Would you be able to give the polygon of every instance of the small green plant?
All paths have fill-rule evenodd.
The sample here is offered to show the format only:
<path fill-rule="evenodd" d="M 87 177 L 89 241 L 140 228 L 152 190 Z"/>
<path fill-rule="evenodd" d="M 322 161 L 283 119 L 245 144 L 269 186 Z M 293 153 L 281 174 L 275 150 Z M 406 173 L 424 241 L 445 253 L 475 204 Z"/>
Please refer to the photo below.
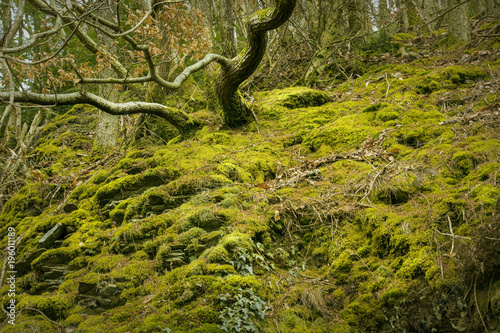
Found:
<path fill-rule="evenodd" d="M 257 333 L 261 332 L 255 321 L 259 319 L 263 320 L 265 315 L 265 303 L 259 296 L 255 295 L 253 288 L 245 289 L 237 288 L 238 293 L 234 295 L 227 294 L 221 294 L 218 299 L 225 304 L 225 308 L 218 317 L 222 320 L 222 325 L 219 327 L 224 331 L 229 333 L 236 332 L 252 332 Z"/>
<path fill-rule="evenodd" d="M 244 248 L 240 247 L 238 247 L 235 252 L 233 258 L 230 262 L 237 272 L 244 276 L 251 275 L 253 275 L 253 268 L 252 259 L 251 257 Z"/>

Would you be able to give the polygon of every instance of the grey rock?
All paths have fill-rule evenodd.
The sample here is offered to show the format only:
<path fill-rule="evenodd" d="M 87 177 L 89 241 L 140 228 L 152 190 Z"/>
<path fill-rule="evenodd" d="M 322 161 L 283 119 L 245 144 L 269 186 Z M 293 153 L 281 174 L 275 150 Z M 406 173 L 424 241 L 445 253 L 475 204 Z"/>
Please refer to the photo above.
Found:
<path fill-rule="evenodd" d="M 70 203 L 66 204 L 63 208 L 63 211 L 66 213 L 70 213 L 78 209 L 78 206 L 76 204 L 72 203 Z"/>
<path fill-rule="evenodd" d="M 31 271 L 31 263 L 43 253 L 47 250 L 45 248 L 41 248 L 27 253 L 16 263 L 16 267 L 17 273 L 21 276 Z"/>
<path fill-rule="evenodd" d="M 63 268 L 54 267 L 49 271 L 45 272 L 42 277 L 44 278 L 42 279 L 58 279 L 63 277 L 70 272 L 68 270 Z"/>
<path fill-rule="evenodd" d="M 58 223 L 58 224 L 48 231 L 39 241 L 39 247 L 48 248 L 49 248 L 53 245 L 55 241 L 59 239 L 60 238 L 64 231 L 64 226 L 60 223 Z"/>
<path fill-rule="evenodd" d="M 78 290 L 79 294 L 96 294 L 97 290 L 97 284 L 95 283 L 88 283 L 83 281 L 79 281 L 78 284 Z"/>

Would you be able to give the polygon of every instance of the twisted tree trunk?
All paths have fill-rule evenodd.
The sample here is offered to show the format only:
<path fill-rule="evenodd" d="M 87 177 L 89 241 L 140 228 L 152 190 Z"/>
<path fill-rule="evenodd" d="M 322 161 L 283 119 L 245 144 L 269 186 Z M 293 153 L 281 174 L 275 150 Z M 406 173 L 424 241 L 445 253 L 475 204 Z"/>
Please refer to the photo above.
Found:
<path fill-rule="evenodd" d="M 277 28 L 287 21 L 294 9 L 297 0 L 276 0 L 274 6 L 254 13 L 247 21 L 248 43 L 244 51 L 234 58 L 221 65 L 216 81 L 215 90 L 223 111 L 223 117 L 226 124 L 230 127 L 237 127 L 247 123 L 251 119 L 252 113 L 249 107 L 242 97 L 238 89 L 241 84 L 253 74 L 258 67 L 265 53 L 267 44 L 267 32 Z"/>

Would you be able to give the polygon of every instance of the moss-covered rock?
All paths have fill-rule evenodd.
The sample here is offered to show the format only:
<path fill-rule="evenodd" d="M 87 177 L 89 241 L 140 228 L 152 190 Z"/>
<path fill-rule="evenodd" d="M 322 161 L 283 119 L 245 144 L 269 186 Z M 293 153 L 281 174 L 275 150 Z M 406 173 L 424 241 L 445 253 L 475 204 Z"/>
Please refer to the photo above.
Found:
<path fill-rule="evenodd" d="M 292 87 L 286 89 L 273 91 L 268 94 L 266 99 L 270 103 L 286 107 L 287 108 L 292 109 L 304 107 L 319 106 L 324 104 L 331 100 L 331 99 L 325 92 L 304 87 Z"/>

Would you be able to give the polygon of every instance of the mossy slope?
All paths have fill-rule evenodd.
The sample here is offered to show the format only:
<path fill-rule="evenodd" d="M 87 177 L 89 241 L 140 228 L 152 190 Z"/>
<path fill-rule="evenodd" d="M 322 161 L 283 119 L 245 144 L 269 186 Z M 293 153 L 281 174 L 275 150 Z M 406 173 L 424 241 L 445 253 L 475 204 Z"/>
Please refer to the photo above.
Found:
<path fill-rule="evenodd" d="M 485 324 L 491 332 L 500 329 L 499 275 L 500 143 L 496 118 L 488 115 L 492 105 L 498 105 L 498 90 L 483 91 L 470 100 L 468 93 L 491 80 L 485 66 L 459 66 L 431 69 L 417 63 L 381 67 L 325 93 L 298 87 L 256 95 L 259 121 L 239 131 L 218 130 L 206 125 L 190 140 L 159 146 L 141 146 L 139 141 L 126 154 L 113 156 L 110 163 L 97 163 L 103 154 L 79 151 L 88 141 L 65 151 L 64 136 L 54 140 L 50 135 L 58 125 L 49 125 L 37 149 L 48 167 L 43 171 L 45 180 L 27 185 L 6 204 L 0 217 L 2 232 L 13 226 L 21 237 L 17 258 L 26 268 L 17 278 L 17 305 L 26 309 L 17 316 L 18 327 L 34 327 L 43 332 L 57 331 L 56 325 L 46 320 L 40 312 L 66 328 L 83 332 L 223 332 L 303 332 L 482 331 Z M 68 177 L 64 193 L 55 190 L 49 179 L 66 159 L 89 153 L 86 161 L 63 176 Z M 41 249 L 37 241 L 60 222 L 65 231 L 50 247 Z M 461 115 L 483 112 L 476 122 Z M 8 298 L 6 285 L 0 291 L 4 301 Z M 395 80 L 371 80 L 382 75 Z M 77 109 L 66 115 L 71 120 Z M 6 324 L 2 330 L 13 332 Z"/>

